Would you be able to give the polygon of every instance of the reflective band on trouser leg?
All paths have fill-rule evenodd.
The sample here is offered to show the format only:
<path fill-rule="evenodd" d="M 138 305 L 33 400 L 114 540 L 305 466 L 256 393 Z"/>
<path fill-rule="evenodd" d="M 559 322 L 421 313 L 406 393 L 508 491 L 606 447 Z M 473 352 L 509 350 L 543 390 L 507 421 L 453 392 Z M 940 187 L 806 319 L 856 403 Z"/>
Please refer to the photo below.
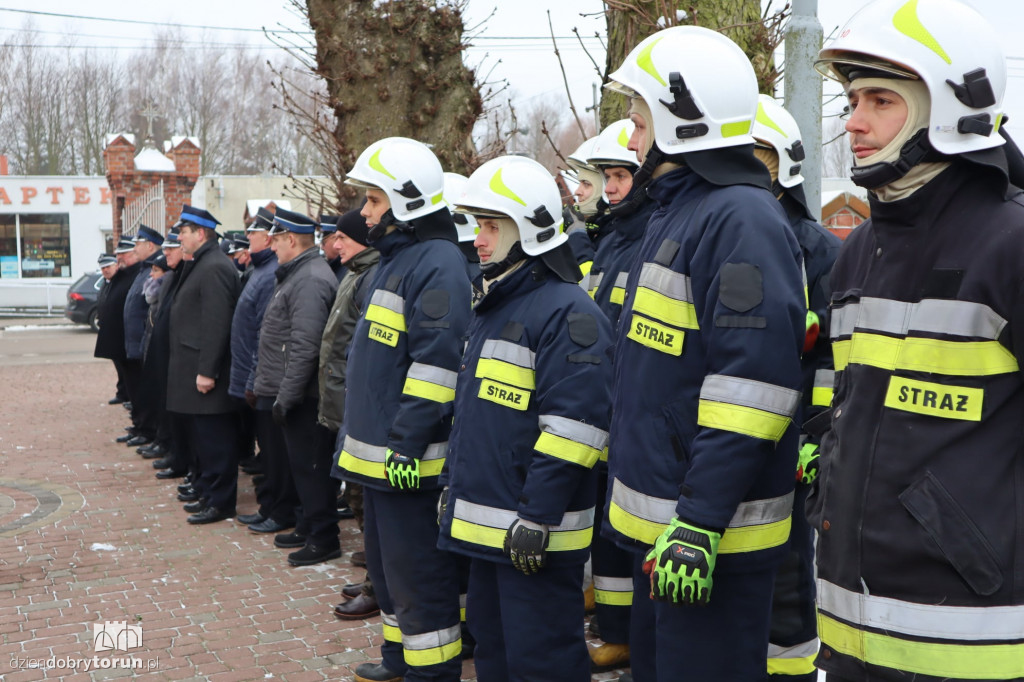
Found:
<path fill-rule="evenodd" d="M 768 651 L 767 670 L 770 675 L 789 675 L 796 676 L 809 674 L 815 671 L 814 661 L 820 644 L 816 638 L 804 643 L 789 647 L 784 647 L 769 643 Z"/>
<path fill-rule="evenodd" d="M 455 499 L 451 529 L 452 538 L 465 542 L 503 550 L 505 536 L 508 529 L 518 517 L 517 512 L 469 502 L 463 499 Z M 593 534 L 594 508 L 581 511 L 569 511 L 564 514 L 560 524 L 549 528 L 548 551 L 571 551 L 589 548 Z"/>
<path fill-rule="evenodd" d="M 409 368 L 403 390 L 403 394 L 421 398 L 441 403 L 450 402 L 454 400 L 457 372 L 430 365 L 414 362 Z"/>
<path fill-rule="evenodd" d="M 860 630 L 835 620 L 819 611 L 818 622 L 819 635 L 823 646 L 873 665 L 906 672 L 932 676 L 944 679 L 1018 680 L 1024 677 L 1024 643 L 1004 644 L 980 644 L 923 642 L 903 639 L 884 634 Z"/>
<path fill-rule="evenodd" d="M 719 554 L 757 551 L 781 545 L 788 541 L 791 522 L 794 492 L 775 498 L 743 502 L 738 507 L 719 544 Z M 609 509 L 609 520 L 613 528 L 626 536 L 652 545 L 663 532 L 670 520 L 674 518 L 677 501 L 653 497 L 630 489 L 616 478 L 612 486 L 612 494 Z"/>
<path fill-rule="evenodd" d="M 350 436 L 346 436 L 337 464 L 342 469 L 369 478 L 387 480 L 384 466 L 387 454 L 387 446 L 375 446 L 357 440 Z M 447 452 L 448 442 L 429 444 L 420 462 L 420 477 L 439 476 L 443 468 Z"/>
<path fill-rule="evenodd" d="M 698 424 L 706 427 L 735 432 L 754 437 L 777 442 L 786 431 L 799 404 L 800 392 L 790 389 L 754 380 L 723 375 L 708 375 L 704 380 L 701 390 L 698 412 Z"/>
<path fill-rule="evenodd" d="M 540 415 L 538 421 L 542 432 L 535 443 L 535 450 L 553 457 L 574 463 L 589 469 L 600 459 L 608 440 L 608 432 L 579 421 L 555 415 Z"/>
<path fill-rule="evenodd" d="M 385 641 L 402 644 L 402 635 L 398 623 L 397 617 L 393 614 L 389 614 L 382 611 L 382 628 Z"/>
<path fill-rule="evenodd" d="M 833 353 L 836 370 L 841 371 L 849 364 L 867 365 L 891 371 L 916 371 L 955 376 L 987 376 L 1014 372 L 1018 370 L 1018 364 L 1013 354 L 997 341 L 947 341 L 914 337 L 899 339 L 879 335 L 857 332 L 850 339 L 833 342 Z"/>
<path fill-rule="evenodd" d="M 815 406 L 826 407 L 831 405 L 833 397 L 835 381 L 835 370 L 820 369 L 815 372 L 811 404 Z"/>
<path fill-rule="evenodd" d="M 411 666 L 420 667 L 440 664 L 455 658 L 460 655 L 462 647 L 460 625 L 456 624 L 448 628 L 430 632 L 412 635 L 402 635 L 401 639 L 406 663 Z"/>
<path fill-rule="evenodd" d="M 597 603 L 613 606 L 631 606 L 633 594 L 633 577 L 611 577 L 594 575 L 595 599 Z"/>

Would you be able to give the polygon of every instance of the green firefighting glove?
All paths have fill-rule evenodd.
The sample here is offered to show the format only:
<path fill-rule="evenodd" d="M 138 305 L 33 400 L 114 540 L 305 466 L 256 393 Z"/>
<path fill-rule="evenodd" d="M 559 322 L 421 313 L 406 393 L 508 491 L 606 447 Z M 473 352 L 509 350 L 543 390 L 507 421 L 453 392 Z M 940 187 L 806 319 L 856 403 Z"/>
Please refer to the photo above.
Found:
<path fill-rule="evenodd" d="M 651 595 L 653 599 L 680 604 L 706 604 L 709 600 L 713 582 L 712 575 L 715 565 L 721 533 L 697 527 L 674 518 L 647 555 L 644 570 L 651 575 Z"/>
<path fill-rule="evenodd" d="M 388 449 L 385 465 L 386 476 L 390 486 L 396 490 L 417 490 L 420 486 L 420 460 L 415 458 L 403 455 Z"/>
<path fill-rule="evenodd" d="M 812 484 L 818 476 L 819 468 L 819 444 L 808 442 L 802 446 L 799 452 L 796 476 L 797 483 Z"/>
<path fill-rule="evenodd" d="M 544 566 L 549 536 L 548 526 L 517 518 L 509 528 L 504 539 L 504 552 L 511 560 L 514 567 L 527 575 L 536 573 Z"/>

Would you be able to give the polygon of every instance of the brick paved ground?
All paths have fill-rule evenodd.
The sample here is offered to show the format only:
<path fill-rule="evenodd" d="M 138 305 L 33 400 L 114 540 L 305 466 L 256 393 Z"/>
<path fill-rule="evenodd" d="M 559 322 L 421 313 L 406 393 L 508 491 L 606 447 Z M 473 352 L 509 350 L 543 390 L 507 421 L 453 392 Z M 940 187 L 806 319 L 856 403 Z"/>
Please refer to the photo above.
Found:
<path fill-rule="evenodd" d="M 362 545 L 353 521 L 343 522 L 341 539 L 346 558 L 315 567 L 290 568 L 270 537 L 254 535 L 233 521 L 191 528 L 174 496 L 176 484 L 157 481 L 150 463 L 112 440 L 128 422 L 123 408 L 105 404 L 113 393 L 114 373 L 109 362 L 0 366 L 3 399 L 0 411 L 0 678 L 10 682 L 41 679 L 91 680 L 145 674 L 159 679 L 225 681 L 275 679 L 294 681 L 350 678 L 353 667 L 373 657 L 382 637 L 379 617 L 365 622 L 339 622 L 329 611 L 342 584 L 362 579 L 364 571 L 348 564 L 347 555 Z M 119 621 L 143 627 L 143 646 L 130 652 L 153 670 L 98 670 L 75 674 L 63 669 L 29 668 L 28 660 L 93 658 L 93 623 Z M 255 507 L 250 480 L 242 475 L 238 512 L 252 512 Z M 462 678 L 474 679 L 473 665 L 466 663 Z M 617 679 L 617 673 L 594 678 Z"/>

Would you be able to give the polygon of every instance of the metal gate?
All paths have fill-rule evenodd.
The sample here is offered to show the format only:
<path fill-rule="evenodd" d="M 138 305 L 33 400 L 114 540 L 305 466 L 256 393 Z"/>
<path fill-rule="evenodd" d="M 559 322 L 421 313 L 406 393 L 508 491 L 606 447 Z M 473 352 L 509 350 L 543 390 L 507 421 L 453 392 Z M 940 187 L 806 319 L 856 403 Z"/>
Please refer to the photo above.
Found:
<path fill-rule="evenodd" d="M 121 236 L 132 239 L 136 234 L 140 225 L 144 224 L 160 233 L 161 235 L 165 234 L 165 204 L 163 184 L 162 180 L 147 190 L 122 210 L 121 223 Z"/>

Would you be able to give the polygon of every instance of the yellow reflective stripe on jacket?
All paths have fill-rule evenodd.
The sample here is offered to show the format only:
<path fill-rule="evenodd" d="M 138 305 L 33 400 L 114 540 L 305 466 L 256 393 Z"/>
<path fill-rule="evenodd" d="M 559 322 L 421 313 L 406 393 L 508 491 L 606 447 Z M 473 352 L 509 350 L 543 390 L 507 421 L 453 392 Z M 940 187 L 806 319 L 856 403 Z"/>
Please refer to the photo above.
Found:
<path fill-rule="evenodd" d="M 608 432 L 579 421 L 555 415 L 540 415 L 538 421 L 541 431 L 534 447 L 537 451 L 553 457 L 574 463 L 587 468 L 592 468 L 600 458 L 608 440 Z"/>
<path fill-rule="evenodd" d="M 799 403 L 800 395 L 798 391 L 754 380 L 722 375 L 707 375 L 702 386 L 698 408 L 698 424 L 705 427 L 729 431 L 776 442 L 780 439 L 789 425 Z"/>
<path fill-rule="evenodd" d="M 819 611 L 818 620 L 818 632 L 823 646 L 873 665 L 913 673 L 947 679 L 986 679 L 1015 680 L 1024 677 L 1024 643 L 1006 644 L 969 644 L 914 641 L 858 629 L 835 620 Z"/>
<path fill-rule="evenodd" d="M 396 643 L 402 643 L 402 637 L 397 618 L 394 614 L 389 614 L 381 611 L 382 621 L 382 630 L 385 641 Z"/>
<path fill-rule="evenodd" d="M 342 469 L 369 478 L 385 480 L 386 476 L 384 465 L 387 455 L 387 446 L 376 446 L 359 441 L 350 436 L 346 436 L 337 464 Z M 420 461 L 420 477 L 439 476 L 443 468 L 447 453 L 448 442 L 433 443 L 427 447 Z"/>
<path fill-rule="evenodd" d="M 1013 354 L 997 341 L 947 341 L 917 337 L 901 339 L 866 333 L 857 332 L 849 339 L 832 343 L 836 370 L 840 371 L 850 364 L 868 365 L 891 371 L 915 371 L 956 376 L 987 376 L 1014 372 L 1018 370 L 1018 364 Z"/>
<path fill-rule="evenodd" d="M 770 675 L 787 675 L 796 676 L 805 675 L 815 672 L 814 661 L 818 652 L 819 642 L 816 638 L 791 647 L 784 647 L 769 643 L 768 651 L 767 670 Z"/>
<path fill-rule="evenodd" d="M 404 315 L 404 299 L 396 294 L 382 289 L 374 290 L 364 316 L 367 321 L 379 323 L 401 332 L 408 331 Z"/>
<path fill-rule="evenodd" d="M 403 652 L 405 661 L 409 666 L 420 667 L 440 664 L 450 660 L 460 655 L 462 649 L 460 624 L 456 624 L 450 627 L 440 630 L 412 635 L 402 635 Z"/>
<path fill-rule="evenodd" d="M 794 493 L 774 498 L 743 502 L 738 507 L 719 544 L 719 553 L 724 554 L 757 551 L 781 545 L 788 541 Z M 645 543 L 653 545 L 675 515 L 676 500 L 657 498 L 632 490 L 616 478 L 612 485 L 612 494 L 609 506 L 609 520 L 613 528 L 625 535 Z"/>
<path fill-rule="evenodd" d="M 643 263 L 638 281 L 632 309 L 653 319 L 678 328 L 691 329 L 699 329 L 689 277 L 664 266 L 653 263 Z"/>
<path fill-rule="evenodd" d="M 815 406 L 827 407 L 831 405 L 834 393 L 835 377 L 835 370 L 820 369 L 815 372 L 814 382 L 812 390 L 811 404 Z"/>
<path fill-rule="evenodd" d="M 455 500 L 451 530 L 451 536 L 455 539 L 492 548 L 503 549 L 505 536 L 508 529 L 519 516 L 515 510 L 508 510 L 470 502 L 461 498 Z M 592 507 L 586 510 L 565 512 L 560 524 L 549 528 L 549 536 L 548 551 L 567 551 L 587 549 L 591 544 L 595 509 Z"/>
<path fill-rule="evenodd" d="M 414 362 L 409 368 L 403 390 L 403 394 L 421 398 L 441 403 L 450 402 L 454 400 L 457 372 L 430 365 Z"/>
<path fill-rule="evenodd" d="M 535 390 L 535 370 L 493 358 L 479 358 L 474 376 L 480 378 L 491 379 L 506 384 L 529 390 Z"/>
<path fill-rule="evenodd" d="M 595 599 L 596 603 L 612 606 L 631 606 L 633 594 L 633 579 L 628 577 L 613 577 L 594 575 Z"/>

